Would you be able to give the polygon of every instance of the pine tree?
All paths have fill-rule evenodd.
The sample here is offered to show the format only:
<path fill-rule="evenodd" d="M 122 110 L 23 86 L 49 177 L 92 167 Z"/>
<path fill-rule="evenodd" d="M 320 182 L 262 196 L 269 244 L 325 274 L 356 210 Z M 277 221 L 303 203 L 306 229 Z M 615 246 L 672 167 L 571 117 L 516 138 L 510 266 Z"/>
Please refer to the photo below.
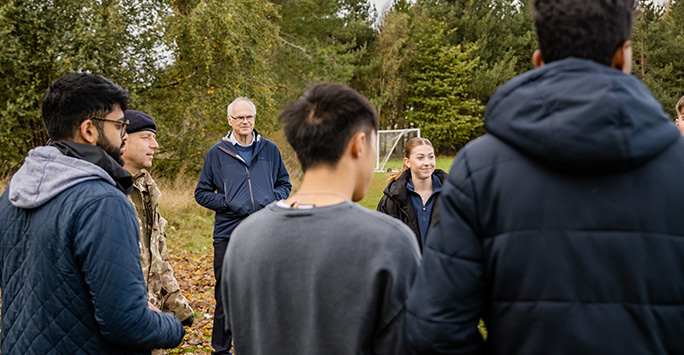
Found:
<path fill-rule="evenodd" d="M 635 65 L 633 73 L 649 88 L 657 99 L 663 104 L 665 111 L 676 118 L 674 106 L 679 99 L 684 93 L 684 45 L 684 1 L 678 0 L 671 1 L 668 6 L 657 5 L 649 1 L 641 0 L 640 4 L 641 10 L 635 21 L 632 39 L 633 57 Z"/>
<path fill-rule="evenodd" d="M 272 0 L 278 7 L 280 15 L 275 21 L 280 28 L 280 47 L 275 56 L 273 62 L 277 71 L 277 80 L 283 102 L 287 102 L 313 84 L 325 81 L 333 81 L 351 85 L 358 71 L 368 64 L 367 48 L 375 41 L 375 33 L 372 26 L 377 16 L 367 0 L 304 0 L 298 1 Z"/>
<path fill-rule="evenodd" d="M 415 22 L 416 27 L 413 33 L 412 43 L 415 43 L 414 56 L 411 65 L 411 79 L 407 101 L 409 122 L 421 129 L 421 135 L 428 138 L 440 153 L 454 152 L 471 140 L 484 133 L 483 118 L 484 106 L 476 99 L 469 97 L 468 93 L 474 71 L 478 64 L 479 58 L 472 56 L 477 50 L 476 45 L 453 45 L 448 43 L 447 38 L 450 33 L 444 31 L 445 23 L 427 17 L 423 14 L 419 14 Z"/>

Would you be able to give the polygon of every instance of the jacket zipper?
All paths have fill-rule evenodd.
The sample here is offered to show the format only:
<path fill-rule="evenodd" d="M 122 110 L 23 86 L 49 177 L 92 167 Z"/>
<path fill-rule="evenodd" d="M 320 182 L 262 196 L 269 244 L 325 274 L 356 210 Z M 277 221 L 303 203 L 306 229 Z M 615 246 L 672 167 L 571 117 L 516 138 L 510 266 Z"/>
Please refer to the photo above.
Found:
<path fill-rule="evenodd" d="M 244 164 L 245 164 L 245 168 L 248 178 L 248 182 L 252 207 L 252 212 L 255 212 L 256 208 L 255 207 L 255 202 L 254 202 L 250 171 L 244 160 L 238 154 L 234 153 L 223 147 L 219 146 L 218 148 L 222 151 L 240 161 Z M 224 183 L 224 191 L 227 191 L 225 181 Z"/>
<path fill-rule="evenodd" d="M 250 197 L 252 206 L 252 212 L 254 212 L 256 211 L 255 206 L 253 195 L 251 179 L 250 171 L 248 167 L 246 166 L 245 165 L 246 173 L 247 171 L 249 189 L 250 193 Z"/>

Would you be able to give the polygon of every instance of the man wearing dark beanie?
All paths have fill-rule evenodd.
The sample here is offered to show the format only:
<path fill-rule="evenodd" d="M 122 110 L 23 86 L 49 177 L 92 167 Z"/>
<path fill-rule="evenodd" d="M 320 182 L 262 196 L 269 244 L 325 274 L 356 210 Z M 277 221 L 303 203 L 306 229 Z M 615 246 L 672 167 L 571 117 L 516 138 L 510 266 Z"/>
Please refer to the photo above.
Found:
<path fill-rule="evenodd" d="M 125 118 L 130 122 L 127 129 L 128 137 L 128 143 L 122 157 L 124 161 L 124 167 L 133 177 L 133 192 L 128 196 L 135 208 L 140 228 L 141 262 L 144 276 L 147 287 L 148 299 L 151 304 L 165 312 L 173 313 L 185 326 L 191 326 L 194 320 L 193 311 L 188 301 L 182 294 L 178 283 L 174 276 L 167 251 L 165 229 L 168 222 L 159 214 L 158 201 L 161 193 L 148 171 L 144 169 L 151 167 L 155 149 L 159 147 L 156 138 L 156 124 L 150 116 L 142 112 L 130 110 L 124 112 Z M 166 350 L 162 349 L 152 351 L 152 355 L 167 354 Z"/>

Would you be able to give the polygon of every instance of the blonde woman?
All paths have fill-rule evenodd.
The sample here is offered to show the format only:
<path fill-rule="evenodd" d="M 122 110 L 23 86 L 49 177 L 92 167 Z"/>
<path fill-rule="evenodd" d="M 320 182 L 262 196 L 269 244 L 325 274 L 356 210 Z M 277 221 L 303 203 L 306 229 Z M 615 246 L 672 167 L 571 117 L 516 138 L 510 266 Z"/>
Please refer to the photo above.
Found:
<path fill-rule="evenodd" d="M 436 200 L 442 188 L 442 184 L 448 174 L 442 170 L 435 168 L 435 156 L 434 149 L 430 141 L 424 138 L 416 137 L 409 140 L 404 150 L 405 154 L 402 171 L 391 175 L 387 186 L 384 190 L 384 194 L 377 206 L 377 210 L 399 219 L 412 229 L 417 238 L 422 251 L 429 227 L 435 223 L 438 217 L 438 211 Z"/>

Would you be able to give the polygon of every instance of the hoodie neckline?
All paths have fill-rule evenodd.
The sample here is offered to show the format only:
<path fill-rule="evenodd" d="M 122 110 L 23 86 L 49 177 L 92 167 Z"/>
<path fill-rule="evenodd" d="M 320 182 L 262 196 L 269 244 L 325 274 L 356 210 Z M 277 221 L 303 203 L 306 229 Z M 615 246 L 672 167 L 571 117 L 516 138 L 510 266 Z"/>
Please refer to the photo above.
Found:
<path fill-rule="evenodd" d="M 502 86 L 492 98 L 486 112 L 485 123 L 488 132 L 517 149 L 549 166 L 580 173 L 595 173 L 619 171 L 640 165 L 654 157 L 679 138 L 679 133 L 659 103 L 642 83 L 632 76 L 593 61 L 575 58 L 567 58 L 530 71 L 511 80 Z"/>
<path fill-rule="evenodd" d="M 133 180 L 131 175 L 122 166 L 123 160 L 116 161 L 102 149 L 96 146 L 88 144 L 73 142 L 58 141 L 48 144 L 55 147 L 63 154 L 67 156 L 87 161 L 103 169 L 114 180 L 117 188 L 128 196 L 133 190 Z"/>

